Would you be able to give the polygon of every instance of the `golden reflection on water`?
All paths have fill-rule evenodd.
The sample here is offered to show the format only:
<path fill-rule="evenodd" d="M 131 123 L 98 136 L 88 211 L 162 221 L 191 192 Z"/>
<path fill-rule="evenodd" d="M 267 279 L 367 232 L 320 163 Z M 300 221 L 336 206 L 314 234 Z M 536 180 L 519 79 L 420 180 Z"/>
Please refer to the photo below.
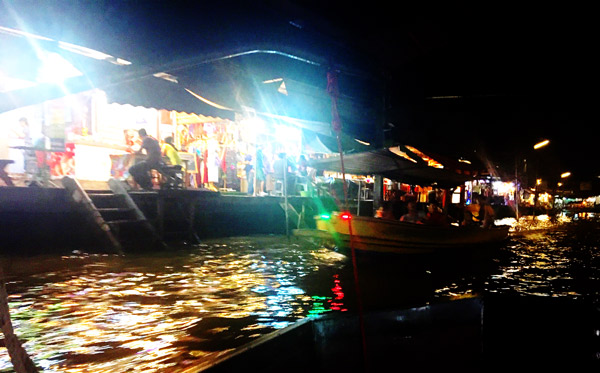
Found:
<path fill-rule="evenodd" d="M 593 301 L 598 301 L 598 279 L 600 259 L 598 252 L 598 241 L 594 240 L 595 247 L 586 247 L 591 242 L 586 242 L 589 238 L 577 236 L 571 231 L 548 231 L 516 239 L 506 250 L 511 255 L 499 265 L 499 273 L 492 275 L 487 283 L 489 292 L 515 292 L 520 294 L 547 297 L 568 297 L 574 299 L 588 298 Z"/>
<path fill-rule="evenodd" d="M 442 276 L 434 270 L 433 274 L 439 282 L 434 291 L 436 298 L 457 298 L 474 295 L 483 295 L 487 293 L 512 294 L 527 296 L 554 297 L 566 297 L 572 299 L 586 299 L 594 303 L 600 304 L 600 254 L 597 228 L 584 228 L 583 233 L 572 229 L 552 230 L 554 229 L 537 230 L 530 234 L 515 236 L 503 247 L 494 253 L 493 257 L 476 262 L 466 271 L 447 272 Z M 488 269 L 481 270 L 487 260 L 490 264 Z M 443 273 L 444 267 L 436 270 Z"/>
<path fill-rule="evenodd" d="M 81 256 L 56 260 L 59 271 L 52 268 L 20 276 L 17 270 L 7 274 L 10 280 L 7 285 L 10 296 L 9 304 L 14 328 L 37 365 L 47 371 L 84 372 L 117 372 L 130 371 L 157 372 L 175 372 L 201 360 L 208 359 L 278 328 L 284 327 L 297 320 L 309 316 L 316 302 L 313 296 L 332 296 L 333 275 L 347 263 L 347 258 L 293 244 L 281 244 L 282 239 L 265 238 L 261 239 L 239 239 L 228 244 L 210 244 L 185 252 L 139 256 L 86 256 L 82 263 Z M 315 276 L 328 273 L 329 279 L 318 288 L 303 281 Z M 11 363 L 3 347 L 0 351 L 0 369 L 9 369 Z"/>

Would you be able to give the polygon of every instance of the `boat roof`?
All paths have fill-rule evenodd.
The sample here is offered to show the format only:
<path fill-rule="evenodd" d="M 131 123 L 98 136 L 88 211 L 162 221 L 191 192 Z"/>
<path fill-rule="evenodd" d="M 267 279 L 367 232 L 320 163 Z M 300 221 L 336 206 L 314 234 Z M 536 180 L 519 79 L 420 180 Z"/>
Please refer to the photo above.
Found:
<path fill-rule="evenodd" d="M 387 178 L 409 184 L 430 185 L 438 185 L 442 187 L 450 187 L 460 185 L 467 181 L 484 174 L 477 166 L 461 163 L 439 155 L 432 156 L 433 153 L 424 153 L 413 147 L 404 145 L 397 146 L 349 154 L 343 154 L 343 160 L 345 172 L 350 174 L 367 175 L 380 175 Z M 319 170 L 342 172 L 340 154 L 331 154 L 330 156 L 322 159 L 312 160 L 308 165 Z"/>

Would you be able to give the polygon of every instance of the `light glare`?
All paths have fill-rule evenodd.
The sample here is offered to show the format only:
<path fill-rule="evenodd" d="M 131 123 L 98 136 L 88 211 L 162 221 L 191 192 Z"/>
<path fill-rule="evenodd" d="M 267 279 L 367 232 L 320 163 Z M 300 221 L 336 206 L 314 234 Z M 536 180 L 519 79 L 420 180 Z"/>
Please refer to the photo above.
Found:
<path fill-rule="evenodd" d="M 549 140 L 544 140 L 540 142 L 536 144 L 535 144 L 533 148 L 536 149 L 536 150 L 541 148 L 549 144 Z"/>

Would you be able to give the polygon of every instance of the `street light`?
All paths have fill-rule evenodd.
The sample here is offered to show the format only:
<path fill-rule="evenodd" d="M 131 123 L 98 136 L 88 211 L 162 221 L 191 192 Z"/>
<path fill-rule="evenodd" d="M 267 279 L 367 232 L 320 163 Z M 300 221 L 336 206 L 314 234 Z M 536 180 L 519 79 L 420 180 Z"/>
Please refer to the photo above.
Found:
<path fill-rule="evenodd" d="M 563 173 L 559 176 L 564 179 L 565 178 L 567 178 L 572 175 L 571 174 L 572 173 L 568 172 L 569 171 Z"/>
<path fill-rule="evenodd" d="M 541 148 L 549 144 L 550 141 L 546 139 L 538 143 L 537 143 L 532 147 L 536 150 Z"/>
<path fill-rule="evenodd" d="M 519 218 L 519 211 L 518 207 L 519 203 L 519 193 L 518 170 L 518 161 L 516 156 L 515 163 L 515 210 L 517 221 Z M 545 139 L 533 145 L 533 150 L 537 150 L 546 146 L 551 142 L 547 139 Z M 537 198 L 539 187 L 541 180 L 538 180 L 537 175 L 538 171 L 536 166 L 536 184 L 534 201 L 534 207 L 537 202 Z"/>

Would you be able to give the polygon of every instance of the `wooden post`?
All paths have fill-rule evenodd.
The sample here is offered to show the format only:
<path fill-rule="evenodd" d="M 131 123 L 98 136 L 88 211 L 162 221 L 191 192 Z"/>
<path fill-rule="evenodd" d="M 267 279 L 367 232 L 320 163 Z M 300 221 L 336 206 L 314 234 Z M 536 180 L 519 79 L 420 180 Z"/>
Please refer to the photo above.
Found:
<path fill-rule="evenodd" d="M 191 203 L 188 204 L 188 234 L 189 238 L 192 242 L 196 244 L 200 243 L 200 240 L 197 235 L 195 230 L 196 214 L 196 206 L 198 199 L 199 198 L 193 198 L 191 202 Z"/>
<path fill-rule="evenodd" d="M 164 239 L 164 220 L 165 206 L 165 202 L 163 198 L 162 199 L 160 195 L 158 195 L 157 200 L 157 220 L 158 234 L 161 239 Z"/>
<path fill-rule="evenodd" d="M 0 326 L 4 335 L 4 341 L 14 368 L 15 372 L 20 373 L 29 373 L 38 372 L 37 368 L 23 347 L 15 334 L 10 316 L 10 312 L 8 304 L 8 296 L 5 285 L 3 269 L 0 267 Z"/>

